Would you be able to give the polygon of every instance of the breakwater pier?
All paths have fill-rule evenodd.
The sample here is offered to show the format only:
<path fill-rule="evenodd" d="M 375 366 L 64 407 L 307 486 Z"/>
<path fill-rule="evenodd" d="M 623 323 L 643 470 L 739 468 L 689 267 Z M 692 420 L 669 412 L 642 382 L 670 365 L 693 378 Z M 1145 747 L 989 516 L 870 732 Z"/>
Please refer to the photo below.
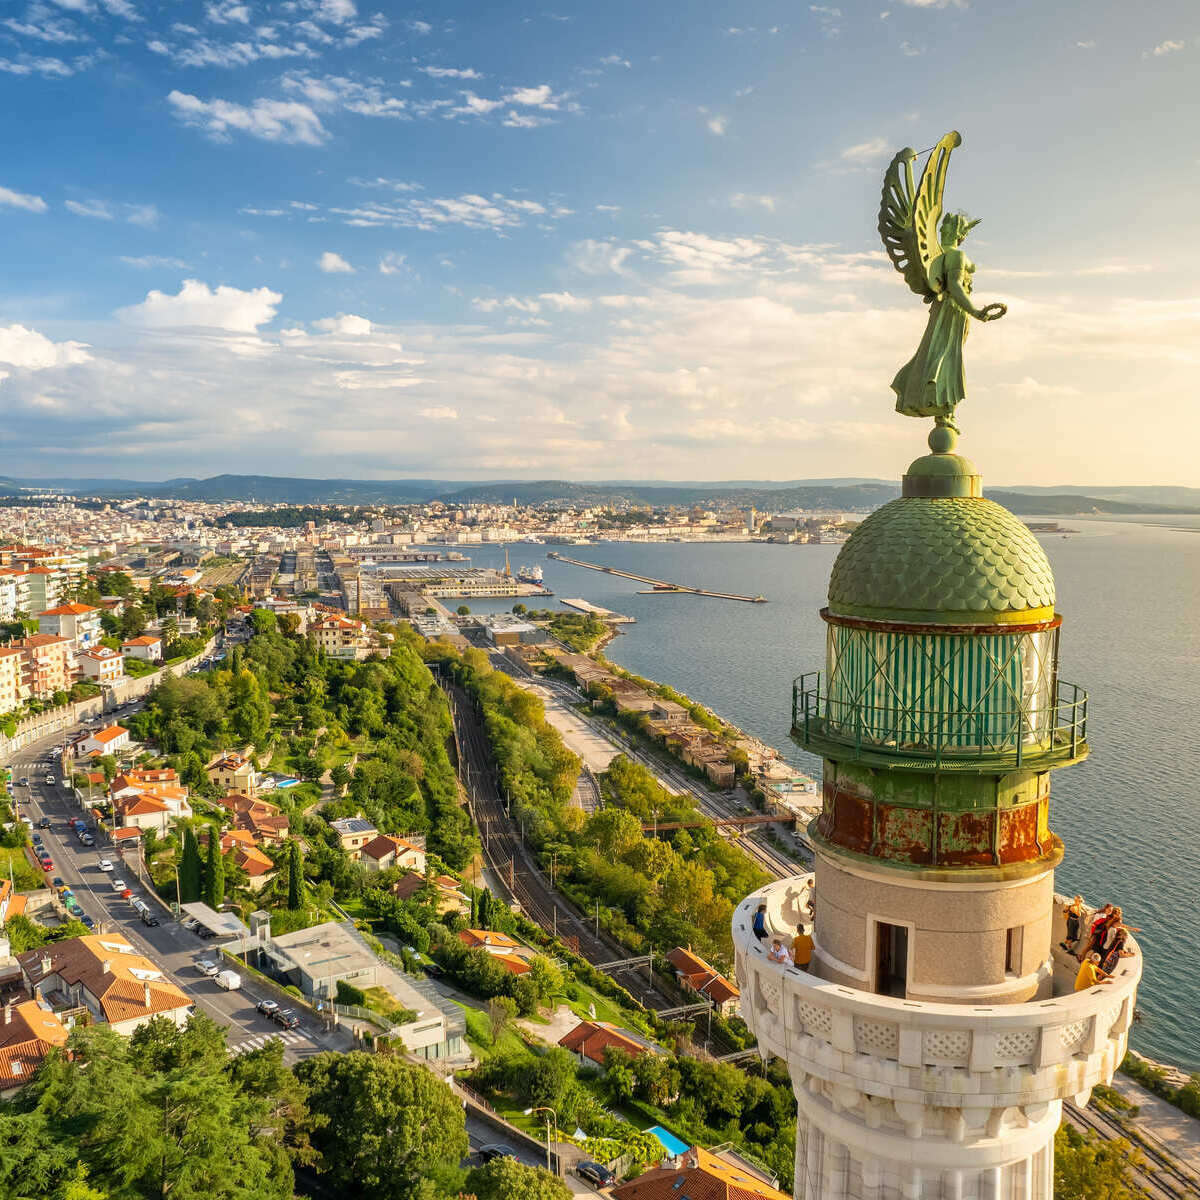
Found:
<path fill-rule="evenodd" d="M 684 593 L 752 603 L 766 603 L 766 598 L 760 594 L 754 596 L 723 592 L 690 586 L 645 576 L 605 565 L 578 560 L 551 551 L 546 557 L 565 563 L 631 579 L 651 585 L 650 591 L 643 594 L 657 594 Z"/>

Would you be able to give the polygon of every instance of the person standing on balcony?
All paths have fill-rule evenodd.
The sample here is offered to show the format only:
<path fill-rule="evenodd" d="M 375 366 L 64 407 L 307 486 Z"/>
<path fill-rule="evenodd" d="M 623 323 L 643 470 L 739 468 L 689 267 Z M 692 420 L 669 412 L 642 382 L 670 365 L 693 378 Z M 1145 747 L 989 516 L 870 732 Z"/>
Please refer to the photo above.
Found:
<path fill-rule="evenodd" d="M 792 956 L 794 965 L 804 970 L 809 970 L 813 949 L 813 939 L 810 933 L 806 932 L 803 926 L 799 926 L 792 942 Z"/>
<path fill-rule="evenodd" d="M 1091 952 L 1100 950 L 1103 945 L 1109 922 L 1113 919 L 1114 907 L 1111 903 L 1107 903 L 1093 918 L 1089 931 L 1087 943 L 1084 948 L 1077 956 L 1081 962 L 1085 961 Z"/>
<path fill-rule="evenodd" d="M 1066 921 L 1066 939 L 1061 944 L 1061 948 L 1075 955 L 1077 950 L 1085 906 L 1082 896 L 1077 894 L 1071 902 L 1064 908 L 1064 914 Z"/>
<path fill-rule="evenodd" d="M 768 932 L 766 926 L 766 907 L 765 903 L 760 903 L 757 908 L 752 921 L 752 929 L 755 936 L 760 942 L 765 941 L 768 936 Z"/>

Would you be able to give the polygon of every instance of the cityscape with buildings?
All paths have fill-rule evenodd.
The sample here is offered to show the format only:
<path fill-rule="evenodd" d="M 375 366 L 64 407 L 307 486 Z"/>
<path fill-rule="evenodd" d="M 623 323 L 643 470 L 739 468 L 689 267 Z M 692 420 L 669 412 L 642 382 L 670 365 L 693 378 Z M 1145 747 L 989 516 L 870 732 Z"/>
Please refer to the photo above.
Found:
<path fill-rule="evenodd" d="M 901 0 L 900 4 L 414 5 L 356 0 L 12 0 L 0 14 L 0 91 L 10 142 L 0 174 L 0 422 L 7 450 L 0 503 L 0 1200 L 1200 1200 L 1200 976 L 1195 941 L 1200 480 L 1196 475 L 1195 164 L 1183 115 L 1195 110 L 1200 42 L 1192 5 Z"/>

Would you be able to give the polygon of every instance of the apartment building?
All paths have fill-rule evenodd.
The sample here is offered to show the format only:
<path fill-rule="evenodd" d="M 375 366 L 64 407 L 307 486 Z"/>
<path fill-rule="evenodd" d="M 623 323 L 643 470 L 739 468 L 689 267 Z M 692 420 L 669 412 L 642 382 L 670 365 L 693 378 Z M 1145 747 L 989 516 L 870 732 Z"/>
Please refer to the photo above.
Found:
<path fill-rule="evenodd" d="M 309 624 L 308 631 L 315 639 L 319 647 L 331 657 L 346 660 L 362 659 L 380 649 L 362 622 L 338 615 L 329 615 Z"/>
<path fill-rule="evenodd" d="M 39 632 L 53 634 L 70 639 L 77 651 L 87 650 L 100 645 L 101 632 L 100 610 L 92 606 L 76 602 L 68 602 L 38 613 Z"/>
<path fill-rule="evenodd" d="M 12 643 L 22 653 L 25 682 L 30 696 L 40 699 L 52 696 L 55 692 L 69 690 L 77 673 L 72 643 L 66 638 L 53 634 L 39 633 Z"/>
<path fill-rule="evenodd" d="M 0 567 L 0 621 L 13 621 L 17 613 L 29 613 L 29 592 L 28 583 L 25 573 L 22 569 L 13 567 Z"/>
<path fill-rule="evenodd" d="M 0 647 L 0 713 L 7 713 L 20 706 L 29 694 L 24 675 L 24 661 L 22 651 L 15 646 Z"/>
<path fill-rule="evenodd" d="M 125 658 L 123 654 L 103 645 L 98 645 L 93 648 L 81 652 L 76 655 L 77 665 L 85 678 L 101 684 L 111 684 L 122 678 L 125 673 Z"/>
<path fill-rule="evenodd" d="M 61 572 L 45 566 L 30 566 L 22 568 L 27 590 L 28 607 L 27 612 L 38 612 L 48 610 L 56 606 L 65 578 Z"/>

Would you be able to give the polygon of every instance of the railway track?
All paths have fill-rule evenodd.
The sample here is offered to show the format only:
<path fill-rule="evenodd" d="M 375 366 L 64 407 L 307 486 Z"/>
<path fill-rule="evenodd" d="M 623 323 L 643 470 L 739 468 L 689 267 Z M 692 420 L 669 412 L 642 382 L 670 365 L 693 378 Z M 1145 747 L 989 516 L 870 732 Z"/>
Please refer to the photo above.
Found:
<path fill-rule="evenodd" d="M 1095 1133 L 1106 1140 L 1125 1139 L 1138 1151 L 1144 1160 L 1144 1165 L 1130 1169 L 1136 1183 L 1151 1200 L 1198 1200 L 1200 1196 L 1200 1182 L 1195 1175 L 1182 1168 L 1168 1155 L 1155 1148 L 1147 1139 L 1129 1131 L 1116 1120 L 1090 1107 L 1081 1109 L 1071 1104 L 1064 1104 L 1064 1119 L 1077 1128 Z"/>

